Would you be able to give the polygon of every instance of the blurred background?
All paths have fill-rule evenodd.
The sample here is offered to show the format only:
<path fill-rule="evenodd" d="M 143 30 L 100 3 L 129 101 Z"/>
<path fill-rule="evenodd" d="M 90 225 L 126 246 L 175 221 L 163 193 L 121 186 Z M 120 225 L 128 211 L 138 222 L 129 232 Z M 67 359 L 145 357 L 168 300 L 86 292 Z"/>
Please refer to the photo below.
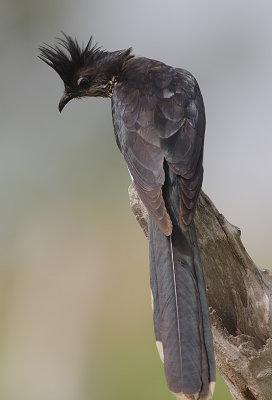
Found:
<path fill-rule="evenodd" d="M 174 399 L 168 392 L 154 340 L 149 289 L 148 244 L 130 210 L 127 191 L 130 181 L 125 165 L 115 143 L 111 119 L 110 99 L 92 99 L 70 102 L 60 116 L 57 109 L 62 90 L 62 83 L 56 73 L 37 58 L 38 48 L 43 42 L 52 43 L 62 30 L 86 43 L 91 34 L 105 49 L 112 51 L 133 46 L 135 54 L 157 59 L 190 70 L 197 78 L 205 101 L 207 116 L 204 189 L 228 220 L 241 228 L 243 244 L 259 267 L 271 266 L 272 137 L 271 132 L 272 53 L 271 48 L 272 27 L 271 20 L 272 5 L 270 1 L 230 0 L 170 0 L 166 2 L 118 0 L 46 0 L 1 0 L 0 27 L 1 58 L 0 67 L 0 113 L 1 117 L 0 146 L 0 202 L 1 206 L 0 231 L 0 400 L 123 400 Z M 227 400 L 231 398 L 219 377 L 214 399 Z"/>

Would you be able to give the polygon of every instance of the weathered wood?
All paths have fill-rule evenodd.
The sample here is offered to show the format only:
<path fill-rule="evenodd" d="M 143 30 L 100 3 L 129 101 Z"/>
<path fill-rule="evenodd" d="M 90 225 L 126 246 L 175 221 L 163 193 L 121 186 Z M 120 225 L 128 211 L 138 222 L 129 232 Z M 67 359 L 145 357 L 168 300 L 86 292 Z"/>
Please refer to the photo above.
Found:
<path fill-rule="evenodd" d="M 218 211 L 207 195 L 201 192 L 199 199 L 195 217 L 195 222 L 200 252 L 204 270 L 213 329 L 214 343 L 217 368 L 228 386 L 234 400 L 272 400 L 272 271 L 258 268 L 248 255 L 240 239 L 241 233 L 238 227 L 230 224 Z M 148 236 L 147 212 L 132 183 L 129 189 L 131 207 L 146 236 Z"/>

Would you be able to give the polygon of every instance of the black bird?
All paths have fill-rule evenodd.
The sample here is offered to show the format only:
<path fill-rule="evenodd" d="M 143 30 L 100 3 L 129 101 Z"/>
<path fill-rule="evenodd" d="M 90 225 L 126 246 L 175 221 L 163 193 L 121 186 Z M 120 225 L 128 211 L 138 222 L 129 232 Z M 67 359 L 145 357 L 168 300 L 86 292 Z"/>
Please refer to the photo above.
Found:
<path fill-rule="evenodd" d="M 73 98 L 102 96 L 111 98 L 114 131 L 118 147 L 123 155 L 139 195 L 149 213 L 150 276 L 156 343 L 162 360 L 169 389 L 180 399 L 209 399 L 212 395 L 215 382 L 215 365 L 210 321 L 204 280 L 193 220 L 195 210 L 202 183 L 203 173 L 202 163 L 205 126 L 205 112 L 202 96 L 196 80 L 187 70 L 172 67 L 158 61 L 132 55 L 132 49 L 109 52 L 92 45 L 91 38 L 86 47 L 81 47 L 76 40 L 64 34 L 63 38 L 57 39 L 57 46 L 40 46 L 40 58 L 56 71 L 64 82 L 64 93 L 59 104 L 59 112 Z"/>

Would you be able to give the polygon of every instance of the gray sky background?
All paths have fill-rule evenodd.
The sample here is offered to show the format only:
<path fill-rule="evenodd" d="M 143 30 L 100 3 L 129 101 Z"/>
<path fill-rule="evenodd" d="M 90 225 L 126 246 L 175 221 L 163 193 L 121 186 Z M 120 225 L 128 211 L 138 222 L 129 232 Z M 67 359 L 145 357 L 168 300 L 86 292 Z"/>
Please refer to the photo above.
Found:
<path fill-rule="evenodd" d="M 233 0 L 223 1 L 210 0 L 126 1 L 85 0 L 71 1 L 2 0 L 0 18 L 1 61 L 0 66 L 0 206 L 0 248 L 1 252 L 0 289 L 0 346 L 2 350 L 0 397 L 6 400 L 80 400 L 143 398 L 167 399 L 167 388 L 158 386 L 158 375 L 141 387 L 127 388 L 122 384 L 124 371 L 133 363 L 134 367 L 126 381 L 141 383 L 157 367 L 158 359 L 149 352 L 146 335 L 153 341 L 152 320 L 149 304 L 147 244 L 129 209 L 127 190 L 129 179 L 124 162 L 115 143 L 111 119 L 110 100 L 92 99 L 71 102 L 60 116 L 57 107 L 63 88 L 58 75 L 37 58 L 38 48 L 43 42 L 52 43 L 62 30 L 85 44 L 90 36 L 108 51 L 132 46 L 135 54 L 157 59 L 192 72 L 198 80 L 205 101 L 207 120 L 204 165 L 205 171 L 203 188 L 230 222 L 241 228 L 243 242 L 255 262 L 262 267 L 271 267 L 272 137 L 271 133 L 272 53 L 272 6 L 270 1 Z M 135 340 L 143 340 L 129 361 L 122 354 L 131 351 L 131 335 L 136 332 Z M 107 386 L 96 387 L 106 372 L 113 375 Z M 110 315 L 111 321 L 111 348 L 104 327 Z M 137 357 L 147 359 L 154 357 L 154 367 L 143 366 L 143 359 L 136 363 Z M 124 368 L 119 371 L 116 363 L 109 365 L 117 356 Z M 83 389 L 83 382 L 91 380 L 90 388 Z M 99 356 L 93 356 L 95 349 L 99 349 Z M 147 331 L 142 332 L 143 318 Z M 86 355 L 96 362 L 95 368 Z M 86 364 L 91 369 L 88 376 Z"/>

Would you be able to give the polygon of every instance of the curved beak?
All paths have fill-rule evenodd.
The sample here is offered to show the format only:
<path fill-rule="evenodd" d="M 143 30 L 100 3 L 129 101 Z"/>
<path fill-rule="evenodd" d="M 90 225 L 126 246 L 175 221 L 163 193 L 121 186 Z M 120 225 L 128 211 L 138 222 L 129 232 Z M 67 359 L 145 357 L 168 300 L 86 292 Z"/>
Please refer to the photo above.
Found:
<path fill-rule="evenodd" d="M 67 103 L 75 97 L 77 97 L 73 94 L 67 94 L 65 92 L 61 99 L 58 106 L 59 112 L 61 112 Z"/>

